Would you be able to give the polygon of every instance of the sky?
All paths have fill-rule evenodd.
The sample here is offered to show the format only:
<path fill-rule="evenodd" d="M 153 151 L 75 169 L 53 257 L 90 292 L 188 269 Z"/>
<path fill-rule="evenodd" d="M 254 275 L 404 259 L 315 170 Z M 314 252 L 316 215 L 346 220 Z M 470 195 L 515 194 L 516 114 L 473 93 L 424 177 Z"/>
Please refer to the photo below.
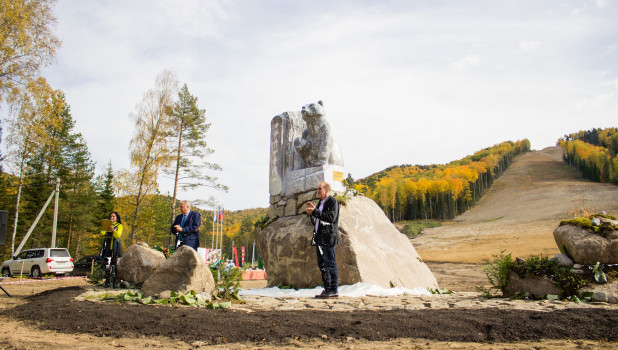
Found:
<path fill-rule="evenodd" d="M 205 140 L 216 152 L 207 159 L 222 166 L 222 172 L 211 173 L 231 189 L 226 193 L 204 188 L 179 193 L 180 199 L 205 199 L 213 195 L 227 211 L 269 206 L 268 184 L 270 124 L 273 117 L 287 111 L 299 111 L 303 105 L 322 100 L 345 163 L 345 172 L 358 179 L 397 164 L 444 164 L 503 141 L 529 139 L 533 150 L 553 146 L 561 136 L 584 129 L 618 127 L 618 1 L 423 1 L 157 0 L 58 0 L 54 12 L 58 22 L 54 33 L 63 41 L 54 63 L 42 72 L 52 87 L 64 91 L 76 124 L 75 131 L 82 132 L 100 174 L 111 159 L 114 170 L 130 167 L 128 148 L 135 129 L 131 115 L 164 68 L 173 71 L 181 84 L 186 84 L 212 125 Z M 161 181 L 160 193 L 171 193 L 171 180 Z"/>

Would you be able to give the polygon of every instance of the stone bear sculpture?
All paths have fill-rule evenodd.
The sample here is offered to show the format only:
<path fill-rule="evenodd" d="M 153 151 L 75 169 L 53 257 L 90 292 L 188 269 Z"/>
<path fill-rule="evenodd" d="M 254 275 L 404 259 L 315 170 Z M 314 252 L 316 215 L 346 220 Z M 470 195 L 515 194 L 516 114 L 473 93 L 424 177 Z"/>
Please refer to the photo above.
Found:
<path fill-rule="evenodd" d="M 343 166 L 343 161 L 340 153 L 333 139 L 329 123 L 326 119 L 326 114 L 321 100 L 316 103 L 313 103 L 303 106 L 301 111 L 301 115 L 306 124 L 306 128 L 303 132 L 301 138 L 294 139 L 294 148 L 300 156 L 302 160 L 302 168 L 307 168 L 321 166 L 326 164 L 330 164 Z"/>

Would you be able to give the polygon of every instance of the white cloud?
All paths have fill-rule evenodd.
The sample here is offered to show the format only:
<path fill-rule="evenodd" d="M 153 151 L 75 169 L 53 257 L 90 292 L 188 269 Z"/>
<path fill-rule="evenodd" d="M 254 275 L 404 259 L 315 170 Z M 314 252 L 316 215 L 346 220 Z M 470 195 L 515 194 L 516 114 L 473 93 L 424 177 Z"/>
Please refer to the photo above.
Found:
<path fill-rule="evenodd" d="M 333 2 L 243 1 L 88 1 L 62 0 L 57 4 L 58 32 L 64 43 L 55 65 L 45 72 L 52 85 L 66 92 L 78 130 L 84 134 L 93 157 L 102 168 L 111 157 L 115 169 L 128 166 L 127 148 L 133 132 L 133 123 L 128 117 L 161 70 L 170 67 L 198 98 L 212 124 L 207 140 L 216 153 L 210 159 L 224 168 L 217 176 L 232 189 L 225 195 L 204 188 L 180 195 L 192 200 L 215 195 L 226 208 L 235 209 L 268 205 L 268 173 L 270 121 L 276 114 L 301 108 L 306 103 L 323 100 L 346 163 L 346 170 L 358 179 L 391 165 L 445 163 L 501 141 L 529 138 L 533 147 L 541 148 L 552 145 L 565 133 L 612 123 L 618 113 L 615 91 L 618 27 L 613 15 L 618 5 L 610 2 L 585 8 L 573 17 L 569 5 L 532 1 L 509 3 L 473 4 L 454 1 L 441 3 L 350 1 Z M 164 183 L 160 189 L 165 193 L 171 187 Z"/>
<path fill-rule="evenodd" d="M 604 8 L 608 4 L 608 0 L 596 0 L 595 2 L 596 6 L 600 8 Z"/>
<path fill-rule="evenodd" d="M 536 50 L 539 47 L 541 43 L 538 41 L 531 41 L 521 40 L 519 44 L 519 49 L 525 52 L 528 52 Z"/>
<path fill-rule="evenodd" d="M 479 65 L 482 61 L 480 56 L 476 55 L 468 55 L 455 62 L 450 65 L 453 70 L 458 71 L 462 71 L 470 69 L 475 67 Z"/>

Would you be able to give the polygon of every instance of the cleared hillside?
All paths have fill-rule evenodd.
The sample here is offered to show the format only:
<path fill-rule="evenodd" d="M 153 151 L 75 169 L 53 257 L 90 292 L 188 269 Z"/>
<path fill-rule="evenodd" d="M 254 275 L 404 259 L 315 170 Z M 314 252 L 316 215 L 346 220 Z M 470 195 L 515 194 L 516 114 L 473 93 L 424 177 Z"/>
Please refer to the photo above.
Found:
<path fill-rule="evenodd" d="M 592 208 L 598 210 L 603 210 L 612 215 L 618 215 L 618 185 L 596 183 L 583 179 L 579 172 L 562 162 L 562 151 L 557 147 L 551 147 L 538 151 L 533 151 L 518 157 L 502 176 L 495 181 L 491 189 L 474 207 L 455 219 L 441 227 L 424 230 L 422 234 L 411 241 L 424 261 L 480 263 L 503 250 L 516 256 L 523 257 L 540 254 L 553 255 L 559 252 L 552 233 L 562 219 L 569 217 L 569 213 L 574 209 Z"/>

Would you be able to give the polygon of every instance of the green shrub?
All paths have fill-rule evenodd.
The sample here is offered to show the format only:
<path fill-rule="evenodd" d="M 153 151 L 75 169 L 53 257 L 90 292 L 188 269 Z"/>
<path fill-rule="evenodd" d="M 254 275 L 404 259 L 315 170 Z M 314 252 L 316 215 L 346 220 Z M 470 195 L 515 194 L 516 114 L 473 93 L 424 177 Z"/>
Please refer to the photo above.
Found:
<path fill-rule="evenodd" d="M 269 220 L 269 216 L 265 215 L 263 217 L 259 219 L 254 223 L 254 227 L 257 228 L 263 229 L 272 223 L 276 221 L 277 221 L 278 217 L 276 216 L 272 219 Z"/>
<path fill-rule="evenodd" d="M 338 202 L 341 206 L 346 207 L 348 203 L 352 198 L 351 192 L 344 192 L 346 193 L 339 195 L 340 194 L 336 194 L 333 196 Z"/>
<path fill-rule="evenodd" d="M 221 267 L 217 269 L 211 268 L 211 270 L 215 283 L 217 289 L 215 294 L 213 297 L 219 300 L 230 301 L 235 300 L 240 301 L 238 294 L 240 290 L 240 284 L 244 270 L 236 267 L 227 269 Z"/>
<path fill-rule="evenodd" d="M 493 259 L 489 261 L 487 261 L 483 269 L 492 287 L 487 290 L 480 288 L 478 289 L 482 291 L 488 296 L 492 290 L 499 290 L 503 293 L 505 289 L 509 273 L 515 264 L 510 253 L 505 255 L 505 250 L 503 250 L 497 255 L 492 255 Z"/>
<path fill-rule="evenodd" d="M 105 276 L 105 268 L 99 264 L 95 263 L 94 264 L 92 270 L 87 275 L 88 282 L 92 284 L 96 284 L 100 282 Z"/>
<path fill-rule="evenodd" d="M 417 236 L 422 233 L 425 228 L 430 228 L 443 226 L 440 222 L 431 220 L 415 220 L 413 221 L 406 221 L 398 223 L 404 225 L 402 231 L 404 234 L 410 238 L 413 238 Z"/>

